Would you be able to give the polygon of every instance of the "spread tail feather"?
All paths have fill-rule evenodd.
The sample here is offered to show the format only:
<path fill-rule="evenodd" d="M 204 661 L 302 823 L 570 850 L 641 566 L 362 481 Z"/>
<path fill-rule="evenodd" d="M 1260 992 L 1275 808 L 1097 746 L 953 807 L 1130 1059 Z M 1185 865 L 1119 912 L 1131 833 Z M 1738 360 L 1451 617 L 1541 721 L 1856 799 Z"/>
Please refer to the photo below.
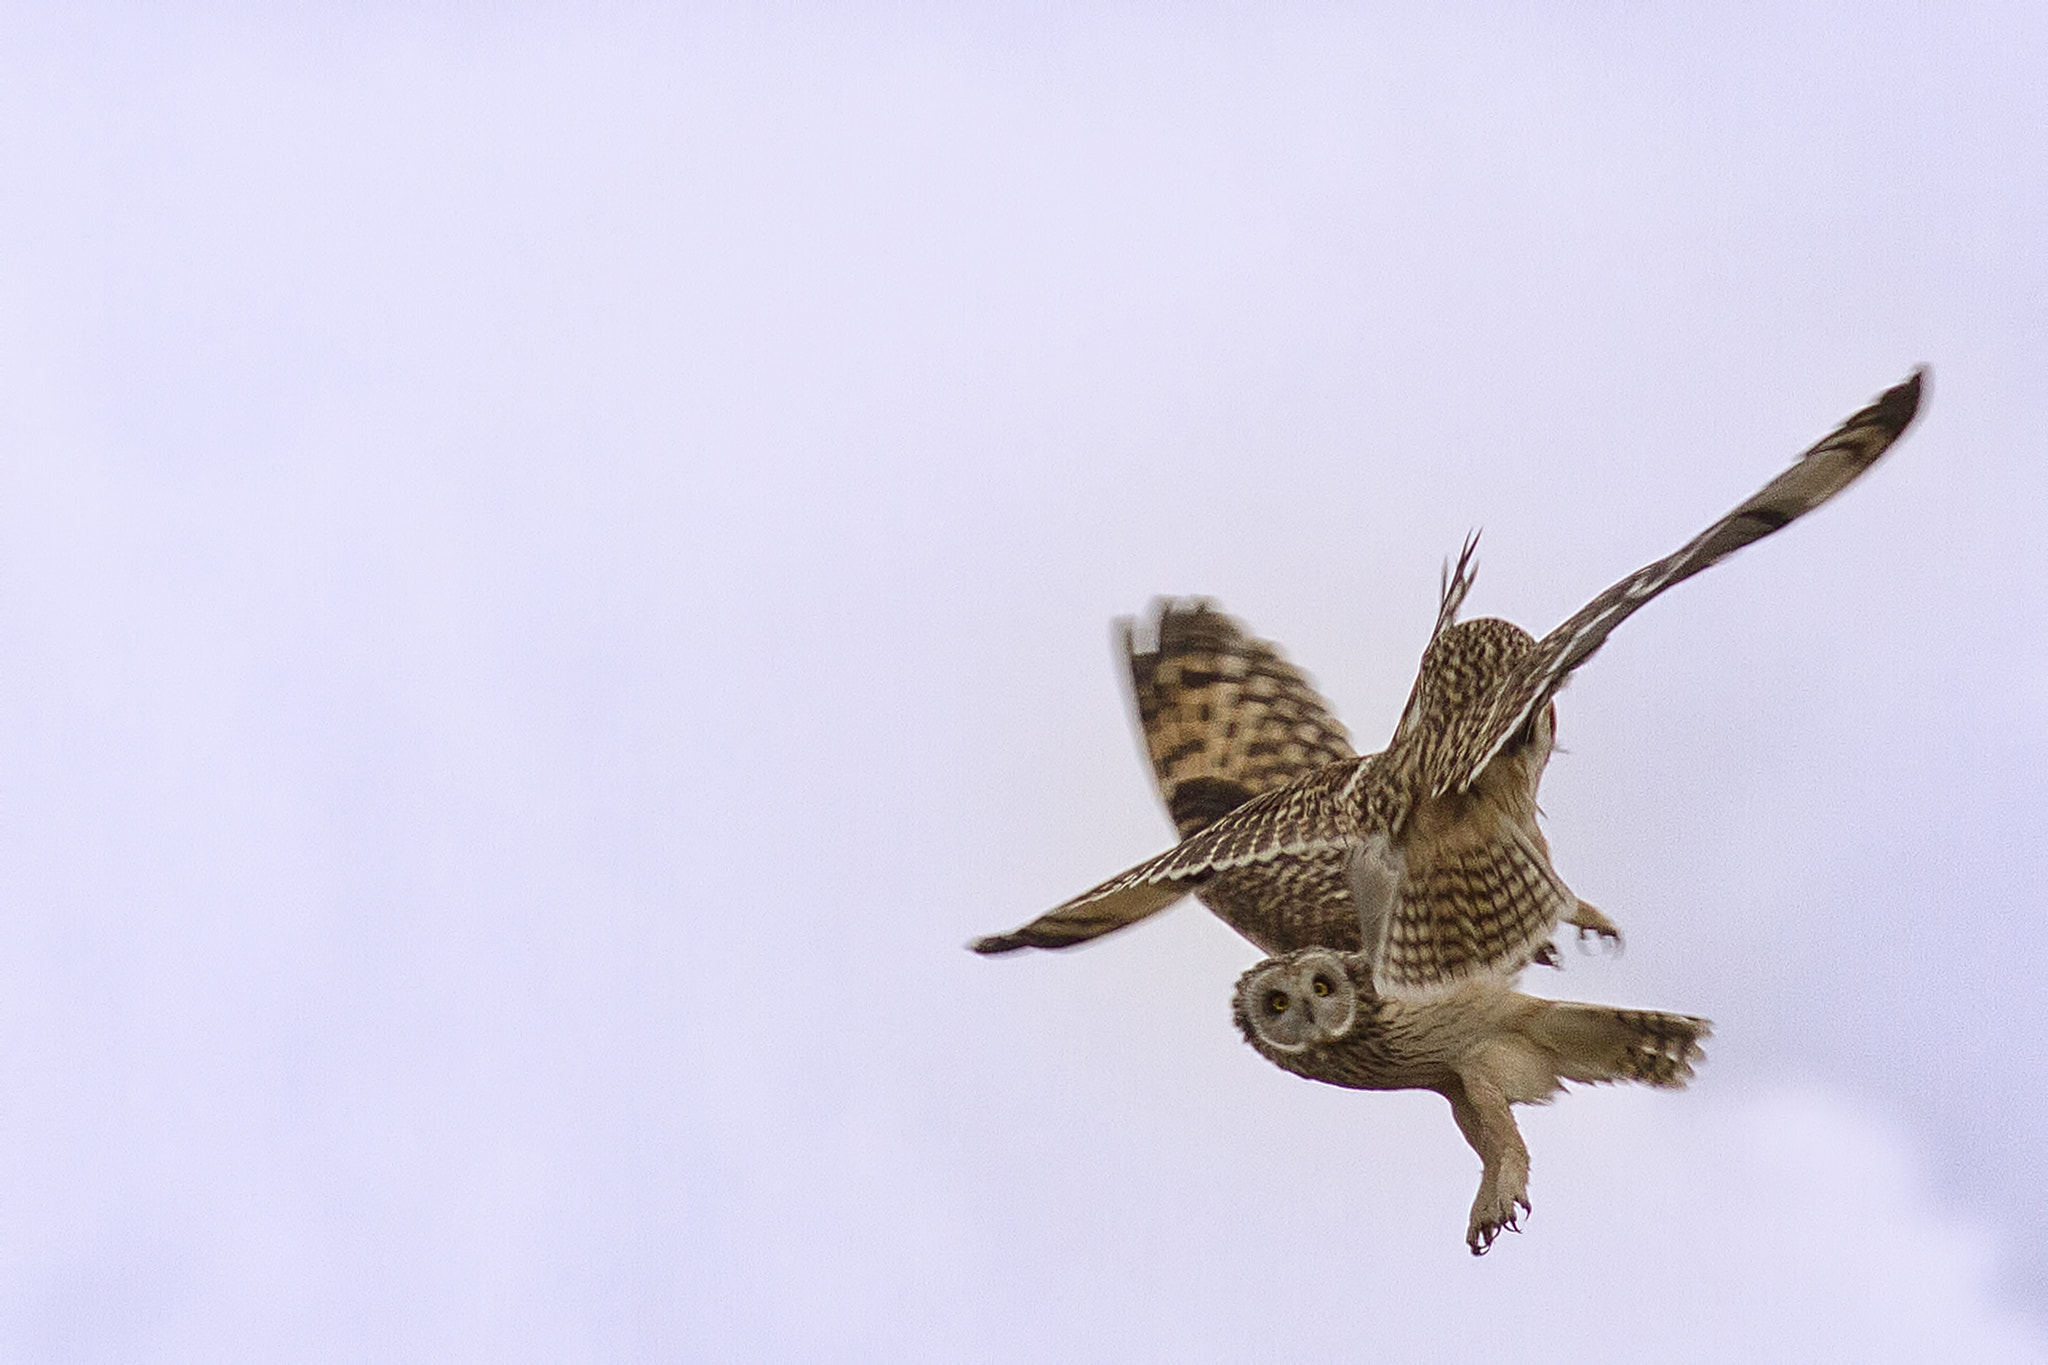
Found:
<path fill-rule="evenodd" d="M 1630 1010 L 1571 1002 L 1544 1002 L 1549 1006 L 1530 1021 L 1528 1032 L 1549 1051 L 1560 1079 L 1589 1083 L 1633 1081 L 1661 1088 L 1683 1088 L 1694 1075 L 1694 1064 L 1705 1058 L 1699 1042 L 1712 1034 L 1709 1020 L 1670 1013 Z"/>

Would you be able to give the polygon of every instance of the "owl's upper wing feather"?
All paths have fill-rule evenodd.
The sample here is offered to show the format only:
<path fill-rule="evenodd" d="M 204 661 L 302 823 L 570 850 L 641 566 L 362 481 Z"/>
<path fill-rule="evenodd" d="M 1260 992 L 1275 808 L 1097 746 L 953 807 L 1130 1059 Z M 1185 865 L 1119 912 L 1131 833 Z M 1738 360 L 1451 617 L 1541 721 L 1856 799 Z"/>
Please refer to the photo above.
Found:
<path fill-rule="evenodd" d="M 1327 766 L 1298 781 L 1249 800 L 1173 848 L 1073 898 L 1013 932 L 975 939 L 969 946 L 978 953 L 997 954 L 1028 947 L 1061 948 L 1083 942 L 1135 922 L 1159 911 L 1219 873 L 1347 849 L 1356 841 L 1356 822 L 1341 792 L 1357 764 Z"/>
<path fill-rule="evenodd" d="M 1459 726 L 1458 742 L 1440 747 L 1430 757 L 1425 790 L 1433 794 L 1467 790 L 1491 760 L 1607 638 L 1616 626 L 1654 597 L 1823 504 L 1869 468 L 1909 426 L 1919 407 L 1925 370 L 1921 369 L 1849 418 L 1762 489 L 1678 550 L 1615 584 L 1547 636 L 1519 662 L 1485 705 L 1482 720 Z"/>
<path fill-rule="evenodd" d="M 1142 736 L 1162 800 L 1183 840 L 1256 796 L 1284 786 L 1323 765 L 1357 757 L 1346 731 L 1311 681 L 1270 642 L 1256 638 L 1210 602 L 1161 600 L 1155 604 L 1157 646 L 1141 653 L 1134 644 L 1134 622 L 1120 621 L 1120 637 Z"/>

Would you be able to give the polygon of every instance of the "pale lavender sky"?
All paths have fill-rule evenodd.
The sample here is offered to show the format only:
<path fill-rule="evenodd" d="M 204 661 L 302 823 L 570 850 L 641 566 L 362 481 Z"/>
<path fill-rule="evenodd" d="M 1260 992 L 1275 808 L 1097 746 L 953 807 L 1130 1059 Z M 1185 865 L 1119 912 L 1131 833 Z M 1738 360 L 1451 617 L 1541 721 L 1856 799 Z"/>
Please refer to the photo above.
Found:
<path fill-rule="evenodd" d="M 2040 428 L 2048 378 L 2048 13 L 2033 5 L 590 7 L 79 5 L 0 12 L 0 1359 L 31 1361 L 1236 1360 L 1285 1356 L 1602 1361 L 2048 1359 L 2048 1021 L 2042 1018 L 2048 662 Z M 1709 1014 L 1719 1031 L 1690 1093 L 1582 1092 L 1524 1118 L 1536 1161 L 1528 1231 L 1474 1263 L 1460 1239 L 1478 1168 L 1435 1096 L 1346 1094 L 1282 1076 L 1237 1041 L 1227 997 L 1255 951 L 1192 906 L 1080 953 L 990 963 L 960 949 L 1163 846 L 1166 835 L 1115 686 L 1106 623 L 1160 593 L 1208 592 L 1289 647 L 1371 748 L 1385 741 L 1433 614 L 1438 561 L 1475 525 L 1487 533 L 1473 609 L 1542 630 L 1748 493 L 1917 362 L 1935 367 L 1924 422 L 1863 485 L 1633 619 L 1566 694 L 1545 802 L 1561 871 L 1630 930 L 1630 951 L 1531 981 L 1542 992 Z"/>

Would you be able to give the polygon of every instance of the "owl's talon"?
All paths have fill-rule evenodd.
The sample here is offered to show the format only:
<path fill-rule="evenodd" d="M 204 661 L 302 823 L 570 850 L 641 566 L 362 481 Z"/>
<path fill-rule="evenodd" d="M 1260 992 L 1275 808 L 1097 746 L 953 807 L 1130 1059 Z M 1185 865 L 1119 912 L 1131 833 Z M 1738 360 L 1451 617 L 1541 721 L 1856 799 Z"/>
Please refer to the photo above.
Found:
<path fill-rule="evenodd" d="M 1577 931 L 1577 941 L 1582 952 L 1591 955 L 1596 951 L 1603 953 L 1611 952 L 1618 957 L 1624 949 L 1625 939 L 1618 929 L 1605 930 L 1581 927 Z M 1589 947 L 1588 940 L 1598 940 L 1595 945 Z"/>
<path fill-rule="evenodd" d="M 1587 951 L 1586 942 L 1589 937 L 1597 937 L 1603 951 L 1609 948 L 1618 956 L 1623 948 L 1623 933 L 1616 924 L 1590 903 L 1578 899 L 1574 909 L 1567 919 L 1577 930 L 1577 938 L 1581 951 Z"/>
<path fill-rule="evenodd" d="M 1483 1217 L 1475 1208 L 1473 1221 L 1468 1230 L 1468 1246 L 1474 1256 L 1481 1256 L 1487 1253 L 1503 1231 L 1521 1232 L 1519 1218 L 1531 1211 L 1531 1205 L 1525 1196 L 1517 1196 L 1499 1203 Z"/>

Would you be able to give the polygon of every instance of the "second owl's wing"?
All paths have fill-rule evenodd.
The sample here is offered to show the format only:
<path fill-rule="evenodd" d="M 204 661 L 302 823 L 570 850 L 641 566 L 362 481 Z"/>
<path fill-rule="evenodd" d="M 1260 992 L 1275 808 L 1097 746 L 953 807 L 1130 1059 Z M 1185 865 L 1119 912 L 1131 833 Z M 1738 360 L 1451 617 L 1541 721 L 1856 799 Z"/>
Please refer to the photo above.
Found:
<path fill-rule="evenodd" d="M 1235 620 L 1206 600 L 1178 601 L 1162 599 L 1154 604 L 1156 647 L 1141 653 L 1134 644 L 1134 623 L 1127 618 L 1118 624 L 1138 721 L 1160 795 L 1183 840 L 1255 797 L 1284 786 L 1323 765 L 1357 757 L 1347 734 L 1309 678 L 1269 642 L 1253 637 Z"/>
<path fill-rule="evenodd" d="M 1921 369 L 1848 419 L 1758 492 L 1675 552 L 1618 582 L 1545 637 L 1515 667 L 1489 701 L 1483 722 L 1460 726 L 1459 741 L 1433 754 L 1424 790 L 1432 794 L 1465 790 L 1510 740 L 1555 694 L 1574 671 L 1597 651 L 1618 624 L 1661 593 L 1823 504 L 1867 470 L 1907 428 L 1918 410 L 1925 371 Z"/>
<path fill-rule="evenodd" d="M 969 945 L 976 953 L 997 954 L 1024 948 L 1065 948 L 1132 924 L 1168 906 L 1218 874 L 1270 864 L 1279 859 L 1311 857 L 1349 849 L 1356 842 L 1356 822 L 1341 792 L 1358 767 L 1354 762 L 1327 766 L 1296 782 L 1250 799 L 1175 847 L 1075 897 L 1016 930 L 977 939 Z"/>

